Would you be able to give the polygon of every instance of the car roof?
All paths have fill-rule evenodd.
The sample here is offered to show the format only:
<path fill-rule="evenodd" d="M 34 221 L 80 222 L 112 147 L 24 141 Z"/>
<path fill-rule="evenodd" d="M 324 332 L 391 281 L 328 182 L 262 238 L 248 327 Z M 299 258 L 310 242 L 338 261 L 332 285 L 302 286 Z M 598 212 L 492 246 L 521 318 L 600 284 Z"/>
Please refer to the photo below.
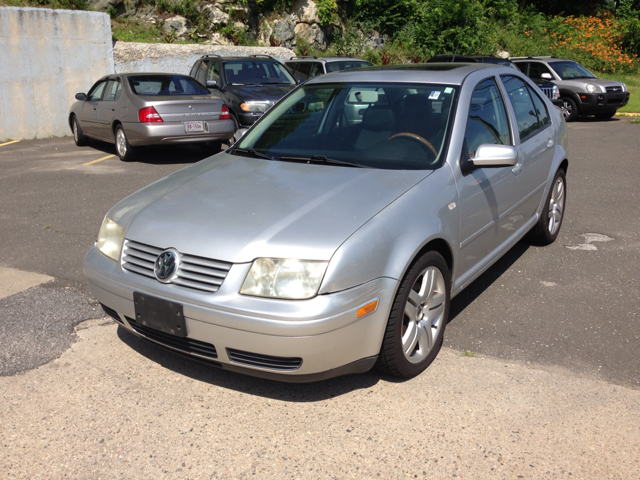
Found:
<path fill-rule="evenodd" d="M 292 57 L 286 61 L 287 63 L 292 62 L 298 62 L 309 61 L 318 62 L 318 61 L 326 63 L 344 61 L 356 61 L 372 63 L 368 61 L 360 58 L 351 57 L 347 56 L 330 56 L 326 57 L 306 56 L 298 56 Z"/>
<path fill-rule="evenodd" d="M 491 64 L 475 63 L 471 64 L 459 63 L 431 63 L 427 64 L 409 64 L 378 66 L 345 70 L 315 77 L 306 83 L 329 83 L 337 81 L 344 82 L 393 82 L 422 83 L 426 81 L 430 83 L 439 83 L 460 85 L 468 75 L 478 70 L 514 70 L 509 67 Z"/>

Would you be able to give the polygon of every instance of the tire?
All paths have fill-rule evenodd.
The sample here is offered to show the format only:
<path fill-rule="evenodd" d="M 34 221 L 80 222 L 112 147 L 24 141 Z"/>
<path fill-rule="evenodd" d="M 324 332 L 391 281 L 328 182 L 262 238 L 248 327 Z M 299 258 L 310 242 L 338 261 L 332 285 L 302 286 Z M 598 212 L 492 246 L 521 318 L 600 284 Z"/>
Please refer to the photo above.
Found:
<path fill-rule="evenodd" d="M 611 118 L 615 115 L 616 111 L 617 110 L 612 110 L 614 111 L 600 113 L 595 115 L 595 118 L 601 120 L 607 120 Z"/>
<path fill-rule="evenodd" d="M 575 101 L 568 97 L 562 97 L 561 100 L 564 103 L 561 109 L 563 113 L 566 122 L 570 122 L 575 120 L 578 116 L 578 109 Z"/>
<path fill-rule="evenodd" d="M 71 121 L 71 126 L 74 138 L 75 144 L 78 146 L 84 146 L 88 145 L 88 138 L 84 134 L 75 115 L 73 115 Z"/>
<path fill-rule="evenodd" d="M 116 152 L 119 158 L 123 161 L 130 161 L 134 159 L 136 155 L 135 151 L 130 145 L 127 138 L 122 125 L 117 125 L 115 132 L 115 146 Z"/>
<path fill-rule="evenodd" d="M 433 361 L 440 350 L 443 340 L 449 312 L 451 283 L 449 269 L 443 257 L 435 251 L 430 251 L 418 259 L 409 269 L 402 280 L 392 307 L 376 366 L 377 369 L 400 378 L 411 378 L 423 372 Z"/>
<path fill-rule="evenodd" d="M 199 144 L 200 148 L 202 152 L 210 156 L 214 155 L 220 152 L 221 150 L 221 142 L 219 141 L 214 141 L 216 142 L 211 142 L 203 143 Z"/>
<path fill-rule="evenodd" d="M 538 222 L 531 231 L 531 239 L 533 243 L 544 246 L 553 243 L 556 239 L 558 235 L 563 221 L 566 201 L 566 175 L 563 169 L 559 169 L 554 178 L 551 189 L 548 194 L 545 205 Z"/>

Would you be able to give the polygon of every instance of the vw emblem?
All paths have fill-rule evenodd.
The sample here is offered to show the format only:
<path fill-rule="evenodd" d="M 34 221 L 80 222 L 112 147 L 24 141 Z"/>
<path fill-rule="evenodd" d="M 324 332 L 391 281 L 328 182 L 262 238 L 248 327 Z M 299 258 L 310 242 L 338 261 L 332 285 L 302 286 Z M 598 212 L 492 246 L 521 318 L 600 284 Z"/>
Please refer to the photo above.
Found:
<path fill-rule="evenodd" d="M 191 105 L 189 105 L 188 108 L 192 110 L 193 110 L 193 106 Z"/>
<path fill-rule="evenodd" d="M 161 253 L 157 258 L 154 265 L 154 273 L 159 282 L 165 283 L 169 283 L 175 275 L 178 269 L 179 263 L 178 252 L 172 249 L 168 249 Z"/>

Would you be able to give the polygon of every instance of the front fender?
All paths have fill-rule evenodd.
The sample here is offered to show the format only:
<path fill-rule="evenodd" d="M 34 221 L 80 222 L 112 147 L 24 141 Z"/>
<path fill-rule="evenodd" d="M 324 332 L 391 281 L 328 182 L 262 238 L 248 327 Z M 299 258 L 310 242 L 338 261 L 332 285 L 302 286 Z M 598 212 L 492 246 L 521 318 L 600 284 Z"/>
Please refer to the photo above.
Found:
<path fill-rule="evenodd" d="M 446 164 L 401 196 L 372 218 L 346 240 L 337 250 L 331 260 L 319 292 L 320 294 L 336 292 L 357 286 L 381 277 L 386 277 L 398 280 L 402 278 L 415 257 L 428 242 L 438 239 L 444 240 L 453 253 L 460 224 L 459 208 L 455 208 L 457 201 L 457 192 L 451 169 Z"/>

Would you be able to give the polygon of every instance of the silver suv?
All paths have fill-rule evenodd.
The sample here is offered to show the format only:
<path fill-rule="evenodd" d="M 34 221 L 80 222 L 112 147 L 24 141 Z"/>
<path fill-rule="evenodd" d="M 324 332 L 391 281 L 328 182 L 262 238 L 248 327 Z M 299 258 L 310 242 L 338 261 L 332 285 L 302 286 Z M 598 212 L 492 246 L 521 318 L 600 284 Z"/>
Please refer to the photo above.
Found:
<path fill-rule="evenodd" d="M 625 84 L 614 80 L 600 79 L 577 62 L 570 60 L 553 57 L 512 57 L 511 60 L 528 76 L 534 81 L 543 80 L 551 81 L 559 87 L 563 113 L 567 122 L 574 120 L 580 115 L 593 115 L 600 119 L 608 119 L 614 116 L 617 110 L 625 106 L 629 100 L 629 93 Z"/>
<path fill-rule="evenodd" d="M 290 58 L 285 64 L 297 82 L 301 83 L 320 75 L 333 72 L 355 68 L 366 67 L 372 66 L 372 64 L 366 60 L 342 56 L 330 57 L 300 56 Z"/>

